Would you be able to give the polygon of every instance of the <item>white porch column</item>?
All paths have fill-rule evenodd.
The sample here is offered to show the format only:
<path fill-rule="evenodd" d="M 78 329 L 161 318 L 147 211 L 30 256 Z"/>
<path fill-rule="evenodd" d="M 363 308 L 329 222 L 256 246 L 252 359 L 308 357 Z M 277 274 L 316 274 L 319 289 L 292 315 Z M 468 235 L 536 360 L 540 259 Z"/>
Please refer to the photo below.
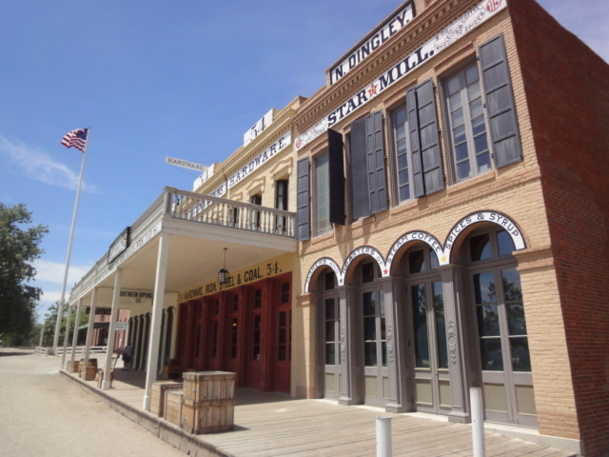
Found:
<path fill-rule="evenodd" d="M 74 369 L 75 353 L 78 340 L 79 328 L 80 318 L 82 307 L 82 298 L 83 297 L 79 298 L 75 318 L 74 333 L 72 339 L 72 344 L 71 357 L 69 363 L 65 368 L 68 373 L 73 373 Z"/>
<path fill-rule="evenodd" d="M 169 312 L 164 310 L 162 313 L 163 314 L 162 323 L 162 331 L 160 351 L 160 360 L 161 362 L 158 370 L 157 370 L 160 375 L 163 369 L 164 362 L 166 354 L 165 353 L 166 344 L 168 332 L 168 320 Z"/>
<path fill-rule="evenodd" d="M 161 231 L 159 242 L 156 273 L 152 311 L 150 330 L 150 334 L 146 372 L 146 376 L 145 393 L 143 401 L 143 409 L 149 412 L 150 404 L 150 394 L 151 384 L 157 380 L 157 371 L 159 352 L 159 345 L 161 337 L 162 311 L 163 311 L 169 244 L 169 234 Z"/>
<path fill-rule="evenodd" d="M 89 318 L 87 332 L 85 348 L 83 356 L 83 362 L 81 374 L 81 378 L 84 379 L 86 378 L 86 368 L 88 364 L 90 348 L 93 334 L 94 320 L 96 308 L 97 298 L 97 287 L 94 287 L 92 291 L 92 295 L 90 308 L 89 313 Z"/>
<path fill-rule="evenodd" d="M 63 368 L 65 368 L 65 361 L 66 357 L 67 345 L 69 337 L 70 325 L 70 321 L 72 309 L 72 308 L 73 307 L 68 304 L 68 311 L 66 321 L 64 340 L 63 347 L 61 366 Z"/>
<path fill-rule="evenodd" d="M 106 360 L 104 370 L 104 376 L 102 384 L 102 390 L 108 390 L 111 386 L 112 366 L 114 350 L 115 340 L 116 324 L 120 299 L 121 280 L 122 274 L 122 269 L 118 268 L 115 274 L 115 282 L 114 286 L 109 330 Z"/>

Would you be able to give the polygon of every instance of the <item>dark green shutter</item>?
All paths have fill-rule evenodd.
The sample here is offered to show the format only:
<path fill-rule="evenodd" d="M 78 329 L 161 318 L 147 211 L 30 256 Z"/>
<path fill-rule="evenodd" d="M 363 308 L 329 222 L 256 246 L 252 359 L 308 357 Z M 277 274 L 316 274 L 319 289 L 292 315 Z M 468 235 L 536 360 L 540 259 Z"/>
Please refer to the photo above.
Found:
<path fill-rule="evenodd" d="M 479 57 L 488 116 L 490 123 L 489 131 L 493 148 L 496 167 L 502 167 L 522 160 L 522 152 L 516 117 L 513 94 L 507 61 L 503 35 L 499 35 L 480 46 L 479 51 Z"/>
<path fill-rule="evenodd" d="M 310 239 L 310 182 L 309 177 L 310 169 L 308 157 L 297 161 L 297 213 L 296 217 L 297 231 L 297 240 L 302 241 Z"/>
<path fill-rule="evenodd" d="M 387 209 L 387 198 L 385 168 L 385 153 L 384 149 L 382 113 L 379 111 L 351 123 L 351 178 L 353 213 L 354 219 L 368 216 Z"/>
<path fill-rule="evenodd" d="M 408 124 L 413 172 L 414 188 L 414 196 L 418 197 L 431 194 L 444 188 L 444 179 L 437 119 L 437 113 L 432 80 L 430 79 L 407 91 L 407 102 Z"/>
<path fill-rule="evenodd" d="M 351 125 L 350 144 L 350 158 L 352 201 L 353 219 L 371 216 L 370 207 L 368 186 L 361 184 L 367 182 L 368 177 L 366 147 L 366 120 L 362 118 L 354 121 Z"/>
<path fill-rule="evenodd" d="M 344 189 L 345 185 L 344 178 L 343 151 L 343 143 L 341 134 L 330 129 L 328 133 L 329 172 L 329 178 L 330 210 L 329 219 L 331 223 L 345 225 L 345 198 Z"/>
<path fill-rule="evenodd" d="M 382 112 L 376 112 L 366 117 L 366 144 L 368 183 L 368 189 L 370 196 L 370 212 L 373 214 L 387 209 L 387 198 L 385 172 L 383 132 Z"/>

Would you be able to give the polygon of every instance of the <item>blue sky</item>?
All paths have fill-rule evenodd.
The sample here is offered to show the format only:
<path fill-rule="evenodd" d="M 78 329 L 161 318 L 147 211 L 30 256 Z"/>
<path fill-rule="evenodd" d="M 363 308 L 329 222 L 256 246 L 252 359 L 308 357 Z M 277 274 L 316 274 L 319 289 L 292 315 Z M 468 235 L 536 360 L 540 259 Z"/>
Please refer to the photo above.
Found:
<path fill-rule="evenodd" d="M 221 161 L 241 145 L 244 132 L 271 108 L 282 108 L 297 95 L 310 96 L 324 84 L 324 71 L 403 2 L 398 0 L 219 1 L 106 0 L 102 2 L 67 0 L 56 2 L 22 0 L 2 3 L 0 10 L 0 202 L 10 206 L 25 202 L 36 223 L 50 227 L 41 245 L 45 252 L 37 266 L 36 286 L 45 292 L 37 312 L 42 319 L 49 305 L 60 299 L 68 239 L 82 154 L 59 144 L 63 135 L 74 128 L 91 127 L 88 152 L 74 242 L 67 291 L 107 252 L 109 244 L 153 202 L 166 185 L 190 190 L 197 173 L 165 164 L 166 155 L 203 164 Z M 609 61 L 609 1 L 541 0 L 541 4 L 564 25 L 605 59 Z"/>

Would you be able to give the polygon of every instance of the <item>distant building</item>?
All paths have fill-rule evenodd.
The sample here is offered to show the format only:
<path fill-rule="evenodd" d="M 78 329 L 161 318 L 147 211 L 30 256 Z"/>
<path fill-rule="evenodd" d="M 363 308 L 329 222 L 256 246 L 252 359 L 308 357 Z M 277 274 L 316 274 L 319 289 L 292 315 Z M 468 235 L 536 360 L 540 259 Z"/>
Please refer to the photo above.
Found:
<path fill-rule="evenodd" d="M 465 423 L 470 420 L 469 387 L 483 387 L 486 421 L 514 426 L 512 430 L 538 430 L 536 439 L 596 457 L 609 453 L 609 270 L 609 154 L 609 73 L 607 64 L 531 0 L 414 0 L 405 2 L 327 70 L 327 84 L 308 99 L 298 97 L 282 110 L 272 110 L 244 133 L 244 145 L 198 180 L 194 193 L 167 187 L 157 201 L 114 243 L 109 252 L 72 291 L 71 304 L 111 307 L 116 286 L 123 296 L 114 307 L 131 309 L 129 339 L 137 349 L 133 367 L 162 374 L 165 369 L 236 371 L 238 385 L 265 391 L 282 391 L 301 398 L 327 398 L 346 405 L 366 404 L 395 412 L 423 411 Z"/>

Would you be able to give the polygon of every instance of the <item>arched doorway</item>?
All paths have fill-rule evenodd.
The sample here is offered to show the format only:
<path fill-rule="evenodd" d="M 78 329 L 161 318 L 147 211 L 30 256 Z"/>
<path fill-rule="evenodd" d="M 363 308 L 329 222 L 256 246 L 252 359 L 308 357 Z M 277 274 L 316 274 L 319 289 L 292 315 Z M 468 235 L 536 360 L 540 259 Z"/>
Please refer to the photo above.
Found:
<path fill-rule="evenodd" d="M 477 367 L 478 383 L 483 387 L 486 420 L 530 426 L 536 426 L 535 404 L 525 314 L 525 308 L 517 265 L 512 253 L 515 249 L 512 239 L 506 231 L 494 225 L 478 229 L 470 234 L 461 247 L 461 258 L 466 268 L 466 307 L 473 322 L 472 346 L 478 350 L 471 351 Z"/>

